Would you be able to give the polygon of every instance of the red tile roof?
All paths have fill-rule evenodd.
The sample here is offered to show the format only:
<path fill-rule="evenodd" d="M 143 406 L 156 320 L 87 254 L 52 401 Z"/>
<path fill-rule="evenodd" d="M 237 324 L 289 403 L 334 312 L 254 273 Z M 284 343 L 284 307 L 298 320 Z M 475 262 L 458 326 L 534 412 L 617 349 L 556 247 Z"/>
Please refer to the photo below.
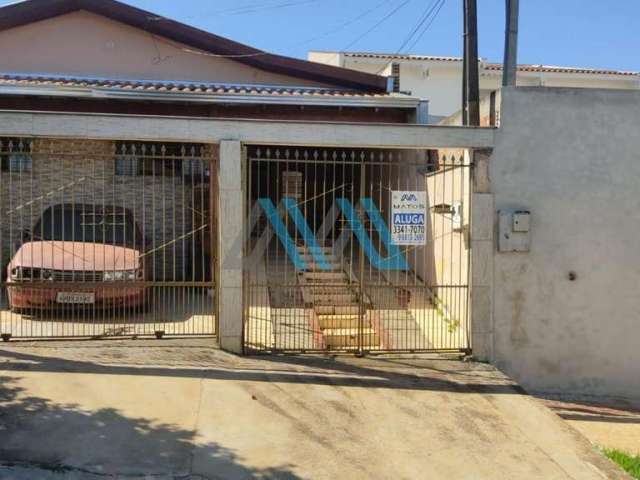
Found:
<path fill-rule="evenodd" d="M 62 93 L 73 96 L 84 96 L 103 93 L 154 95 L 154 100 L 160 95 L 166 94 L 175 100 L 184 95 L 184 101 L 206 97 L 214 97 L 218 100 L 243 98 L 250 102 L 253 96 L 259 104 L 263 99 L 276 101 L 289 99 L 291 103 L 302 102 L 306 100 L 357 102 L 374 102 L 379 101 L 386 106 L 411 108 L 418 100 L 410 96 L 394 93 L 376 93 L 340 88 L 268 85 L 213 83 L 180 81 L 112 79 L 92 77 L 12 73 L 0 73 L 0 88 L 7 87 L 1 94 L 13 93 L 43 95 Z"/>
<path fill-rule="evenodd" d="M 379 53 L 357 52 L 339 52 L 348 57 L 357 58 L 373 58 L 378 59 L 401 60 L 431 61 L 442 61 L 461 62 L 463 57 L 434 56 L 428 55 L 397 54 Z"/>
<path fill-rule="evenodd" d="M 636 76 L 640 75 L 640 72 L 590 68 L 572 67 L 553 66 L 528 64 L 520 64 L 518 67 L 518 71 L 525 72 L 539 72 L 556 73 L 579 74 L 607 75 L 626 76 Z M 484 69 L 490 71 L 502 71 L 502 64 L 494 63 L 484 64 Z"/>
<path fill-rule="evenodd" d="M 303 95 L 326 96 L 355 97 L 387 97 L 387 93 L 369 93 L 346 89 L 297 86 L 280 86 L 195 82 L 152 80 L 109 79 L 79 76 L 68 76 L 25 74 L 0 74 L 0 85 L 31 86 L 43 86 L 77 88 L 95 88 L 149 92 L 201 93 L 206 94 L 280 95 Z"/>
<path fill-rule="evenodd" d="M 579 74 L 607 75 L 624 76 L 640 76 L 640 72 L 632 71 L 624 71 L 609 69 L 603 69 L 580 67 L 573 67 L 553 66 L 538 64 L 520 64 L 517 71 L 526 72 L 556 73 Z M 455 57 L 424 55 L 395 54 L 381 53 L 355 52 L 339 52 L 347 57 L 354 58 L 366 58 L 390 60 L 425 61 L 439 61 L 462 62 L 462 57 Z M 488 63 L 480 61 L 481 67 L 486 71 L 502 71 L 502 64 L 498 63 Z"/>

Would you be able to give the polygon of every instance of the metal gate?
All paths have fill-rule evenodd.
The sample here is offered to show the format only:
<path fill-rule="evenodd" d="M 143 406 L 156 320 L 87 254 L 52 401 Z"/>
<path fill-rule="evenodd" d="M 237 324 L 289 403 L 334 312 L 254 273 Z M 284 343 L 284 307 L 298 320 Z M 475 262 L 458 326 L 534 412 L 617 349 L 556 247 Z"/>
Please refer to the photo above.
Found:
<path fill-rule="evenodd" d="M 268 147 L 249 147 L 247 153 L 247 215 L 245 251 L 245 314 L 244 329 L 245 349 L 249 351 L 345 351 L 358 353 L 396 351 L 469 351 L 468 285 L 469 265 L 469 165 L 462 153 L 440 157 L 437 151 L 420 152 Z"/>
<path fill-rule="evenodd" d="M 210 146 L 191 144 L 40 139 L 2 138 L 0 148 L 0 248 L 2 263 L 0 290 L 0 333 L 5 341 L 14 338 L 106 337 L 119 336 L 211 335 L 216 333 L 216 283 L 215 204 L 217 196 L 213 172 L 213 154 Z"/>

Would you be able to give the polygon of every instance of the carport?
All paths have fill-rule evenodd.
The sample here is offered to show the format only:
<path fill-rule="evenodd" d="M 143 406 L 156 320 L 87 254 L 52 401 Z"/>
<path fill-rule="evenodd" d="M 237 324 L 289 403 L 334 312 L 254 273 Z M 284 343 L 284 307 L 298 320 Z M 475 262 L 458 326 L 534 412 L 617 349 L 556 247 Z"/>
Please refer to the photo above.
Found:
<path fill-rule="evenodd" d="M 217 150 L 215 146 L 198 143 L 19 136 L 0 138 L 2 166 L 0 173 L 0 247 L 3 271 L 0 299 L 0 331 L 5 339 L 32 338 L 115 337 L 214 335 L 216 314 L 216 219 L 213 206 L 217 197 L 215 179 Z"/>
<path fill-rule="evenodd" d="M 484 298 L 473 296 L 473 275 L 474 217 L 487 213 L 474 207 L 493 137 L 493 129 L 417 125 L 340 123 L 330 122 L 148 117 L 100 114 L 1 112 L 6 137 L 29 138 L 52 145 L 63 139 L 73 145 L 89 144 L 125 148 L 103 155 L 112 159 L 151 158 L 150 166 L 138 177 L 124 179 L 140 183 L 136 189 L 123 187 L 118 195 L 119 175 L 111 174 L 112 182 L 107 189 L 117 205 L 130 210 L 142 196 L 154 209 L 133 210 L 133 218 L 164 233 L 150 253 L 156 273 L 148 287 L 165 292 L 145 313 L 126 313 L 122 328 L 114 321 L 114 332 L 126 335 L 217 334 L 222 347 L 235 352 L 290 350 L 340 350 L 357 352 L 401 350 L 412 351 L 439 350 L 469 351 L 474 343 L 472 326 L 475 301 L 487 303 Z M 453 226 L 454 206 L 464 219 L 448 232 L 438 231 L 431 224 L 429 234 L 448 238 L 426 256 L 415 252 L 405 256 L 417 266 L 402 271 L 398 280 L 386 271 L 384 283 L 350 282 L 356 293 L 355 323 L 336 327 L 356 331 L 341 342 L 326 342 L 325 327 L 307 323 L 307 315 L 288 307 L 291 327 L 301 326 L 312 334 L 289 335 L 289 345 L 273 344 L 270 332 L 256 325 L 256 318 L 277 328 L 271 304 L 265 309 L 265 301 L 274 298 L 274 289 L 256 278 L 261 267 L 250 264 L 251 243 L 261 236 L 249 230 L 252 202 L 262 194 L 254 183 L 261 164 L 275 165 L 274 151 L 278 148 L 289 152 L 290 171 L 324 171 L 323 182 L 330 180 L 328 172 L 338 163 L 314 157 L 312 152 L 344 152 L 347 157 L 358 155 L 348 168 L 366 169 L 350 178 L 359 180 L 365 191 L 353 188 L 344 196 L 356 206 L 361 198 L 373 197 L 385 223 L 389 221 L 388 197 L 391 190 L 412 191 L 429 189 L 429 182 L 440 181 L 430 189 L 442 192 L 430 199 L 429 215 Z M 364 299 L 377 296 L 392 312 L 391 321 L 400 322 L 399 310 L 410 311 L 430 306 L 426 324 L 438 322 L 438 307 L 427 297 L 433 290 L 441 292 L 450 287 L 461 293 L 451 296 L 462 317 L 470 319 L 458 329 L 440 328 L 442 344 L 434 348 L 404 325 L 397 329 L 404 341 L 384 349 L 384 341 L 393 335 L 374 330 L 385 322 L 372 316 L 371 308 L 363 308 Z M 451 282 L 451 271 L 438 271 L 438 259 L 451 258 L 452 251 L 472 256 L 471 268 L 455 265 L 459 283 Z M 344 285 L 322 282 L 309 268 L 292 277 L 296 283 L 280 285 L 285 289 L 300 288 L 301 276 L 312 281 L 301 286 L 310 291 L 320 284 L 336 292 Z M 352 241 L 347 259 L 360 277 L 375 275 L 368 262 L 358 263 L 367 253 Z M 321 215 L 306 206 L 305 219 L 315 235 L 319 234 Z M 324 196 L 336 188 L 315 182 L 306 199 Z M 362 226 L 377 247 L 385 242 L 374 232 L 370 215 Z M 78 331 L 94 336 L 90 330 L 76 330 L 76 322 L 58 322 L 63 332 Z M 303 300 L 303 309 L 323 314 L 314 299 Z M 195 256 L 206 264 L 200 270 L 179 259 Z M 399 309 L 408 296 L 424 303 Z M 159 182 L 166 194 L 157 196 L 149 186 Z M 435 168 L 428 152 L 437 151 L 439 166 Z M 431 280 L 427 271 L 418 272 L 427 265 L 437 272 Z M 71 320 L 82 320 L 82 314 L 71 308 Z M 282 239 L 276 239 L 270 247 L 282 251 Z M 166 167 L 159 177 L 152 174 L 160 163 Z M 3 322 L 3 329 L 22 322 L 9 314 L 15 323 Z M 67 183 L 78 184 L 79 171 Z M 95 315 L 88 324 L 100 323 L 100 315 Z M 98 336 L 110 335 L 112 331 L 99 330 Z M 130 288 L 126 281 L 113 287 Z M 99 160 L 85 162 L 93 169 Z M 311 151 L 310 164 L 302 161 Z M 203 211 L 210 222 L 201 223 Z M 214 329 L 215 318 L 219 318 L 219 329 Z M 109 196 L 99 204 L 110 205 Z M 379 254 L 389 253 L 382 244 Z M 134 168 L 123 162 L 120 169 Z M 328 237 L 336 241 L 337 230 Z M 282 217 L 285 224 L 295 217 Z M 377 339 L 367 345 L 367 336 Z M 22 212 L 17 218 L 31 218 Z M 349 228 L 356 232 L 357 222 Z M 174 174 L 170 182 L 167 171 Z"/>

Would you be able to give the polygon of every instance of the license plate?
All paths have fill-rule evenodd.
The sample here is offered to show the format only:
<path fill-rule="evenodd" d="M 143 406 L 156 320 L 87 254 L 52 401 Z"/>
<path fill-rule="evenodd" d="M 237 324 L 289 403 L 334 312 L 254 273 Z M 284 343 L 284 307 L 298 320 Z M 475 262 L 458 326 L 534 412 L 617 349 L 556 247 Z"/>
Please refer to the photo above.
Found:
<path fill-rule="evenodd" d="M 91 292 L 58 292 L 56 299 L 58 303 L 75 304 L 93 304 L 95 301 L 95 293 Z"/>

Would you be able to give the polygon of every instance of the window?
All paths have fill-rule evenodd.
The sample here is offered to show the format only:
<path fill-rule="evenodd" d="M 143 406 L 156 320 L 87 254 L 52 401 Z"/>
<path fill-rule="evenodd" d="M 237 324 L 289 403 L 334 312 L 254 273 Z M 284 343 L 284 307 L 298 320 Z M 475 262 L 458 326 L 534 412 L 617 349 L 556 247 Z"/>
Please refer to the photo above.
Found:
<path fill-rule="evenodd" d="M 32 171 L 31 141 L 19 138 L 4 138 L 0 140 L 0 170 L 7 172 L 12 172 L 19 173 Z"/>
<path fill-rule="evenodd" d="M 393 81 L 393 92 L 400 92 L 400 65 L 401 64 L 393 62 L 391 66 L 391 74 Z"/>
<path fill-rule="evenodd" d="M 119 176 L 153 176 L 203 178 L 209 175 L 207 160 L 203 156 L 203 145 L 199 144 L 169 143 L 141 142 L 116 142 L 115 174 Z"/>

